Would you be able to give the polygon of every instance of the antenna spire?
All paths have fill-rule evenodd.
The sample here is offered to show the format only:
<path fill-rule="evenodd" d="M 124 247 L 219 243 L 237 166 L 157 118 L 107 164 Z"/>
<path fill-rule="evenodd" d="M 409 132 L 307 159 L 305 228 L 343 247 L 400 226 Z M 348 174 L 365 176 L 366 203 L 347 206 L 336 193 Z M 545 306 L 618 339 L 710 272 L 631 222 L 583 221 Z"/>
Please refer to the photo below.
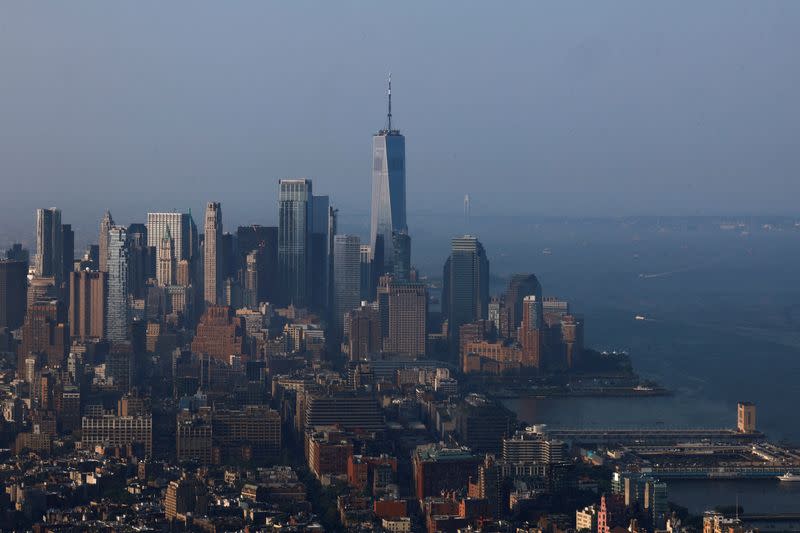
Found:
<path fill-rule="evenodd" d="M 388 77 L 388 89 L 387 93 L 388 99 L 388 116 L 387 114 L 388 123 L 387 130 L 390 131 L 392 130 L 391 121 L 392 117 L 391 104 L 391 71 Z"/>

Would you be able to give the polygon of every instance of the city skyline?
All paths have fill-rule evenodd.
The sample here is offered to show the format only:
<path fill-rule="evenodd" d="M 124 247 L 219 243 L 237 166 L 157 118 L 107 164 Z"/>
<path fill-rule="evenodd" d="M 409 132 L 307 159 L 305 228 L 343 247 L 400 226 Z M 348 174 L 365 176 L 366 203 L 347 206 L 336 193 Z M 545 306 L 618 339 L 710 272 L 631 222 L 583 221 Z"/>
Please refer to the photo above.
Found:
<path fill-rule="evenodd" d="M 786 51 L 797 47 L 790 23 L 799 6 L 779 2 L 754 11 L 744 2 L 711 2 L 693 6 L 692 17 L 684 18 L 681 7 L 665 5 L 653 10 L 625 2 L 614 7 L 588 8 L 604 25 L 565 6 L 516 6 L 521 15 L 510 19 L 507 9 L 464 7 L 461 25 L 446 44 L 439 42 L 438 23 L 450 19 L 445 6 L 431 6 L 401 15 L 405 28 L 419 37 L 407 40 L 377 30 L 389 7 L 372 6 L 345 19 L 343 33 L 311 18 L 310 42 L 292 47 L 301 69 L 278 56 L 290 21 L 307 20 L 306 7 L 247 7 L 235 15 L 207 6 L 159 12 L 165 23 L 142 42 L 137 29 L 149 10 L 129 10 L 129 22 L 98 12 L 99 25 L 88 24 L 67 11 L 32 48 L 25 37 L 47 17 L 40 6 L 4 5 L 4 19 L 19 21 L 3 33 L 0 60 L 7 74 L 6 98 L 0 103 L 3 165 L 0 180 L 12 193 L 0 200 L 1 223 L 7 226 L 36 208 L 57 203 L 66 212 L 110 209 L 119 220 L 130 220 L 138 211 L 180 208 L 199 213 L 210 197 L 260 224 L 277 219 L 277 209 L 242 190 L 270 191 L 275 179 L 296 175 L 314 178 L 320 191 L 346 190 L 338 206 L 349 211 L 368 211 L 370 170 L 369 133 L 383 126 L 386 74 L 394 72 L 396 125 L 410 135 L 408 196 L 420 199 L 413 211 L 461 212 L 463 195 L 470 194 L 473 217 L 509 212 L 575 215 L 749 213 L 797 214 L 795 176 L 800 165 L 790 147 L 779 139 L 793 137 L 797 109 L 789 95 L 797 84 L 796 69 L 785 69 Z M 173 24 L 186 15 L 195 24 L 181 24 L 187 47 L 174 48 Z M 47 187 L 69 182 L 76 186 L 55 202 Z M 219 76 L 214 73 L 221 57 L 237 57 Z M 496 185 L 514 188 L 519 194 L 503 198 Z M 203 42 L 206 32 L 231 38 Z M 143 190 L 159 190 L 158 206 Z M 305 157 L 309 147 L 320 155 L 318 162 Z M 428 53 L 431 61 L 414 62 L 412 57 Z M 94 54 L 96 42 L 105 42 L 103 53 Z"/>

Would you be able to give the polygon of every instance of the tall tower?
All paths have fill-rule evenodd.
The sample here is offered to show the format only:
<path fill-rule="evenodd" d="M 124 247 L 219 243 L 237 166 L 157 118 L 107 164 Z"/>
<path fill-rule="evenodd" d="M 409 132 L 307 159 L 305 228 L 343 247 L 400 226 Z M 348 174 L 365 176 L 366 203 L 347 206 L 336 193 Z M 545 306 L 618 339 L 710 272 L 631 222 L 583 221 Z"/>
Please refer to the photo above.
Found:
<path fill-rule="evenodd" d="M 175 284 L 176 270 L 175 251 L 174 242 L 168 227 L 159 245 L 158 254 L 158 266 L 157 279 L 162 286 L 169 286 Z"/>
<path fill-rule="evenodd" d="M 108 235 L 109 231 L 114 224 L 110 211 L 106 210 L 100 224 L 98 240 L 99 252 L 99 271 L 104 272 L 108 272 L 107 262 L 108 260 L 108 247 L 109 237 Z"/>
<path fill-rule="evenodd" d="M 204 231 L 205 238 L 204 243 L 204 300 L 207 305 L 218 305 L 221 284 L 221 256 L 222 222 L 221 205 L 217 202 L 209 202 L 206 207 Z"/>
<path fill-rule="evenodd" d="M 190 213 L 148 213 L 146 231 L 147 247 L 156 250 L 155 266 L 159 263 L 158 251 L 165 233 L 168 228 L 174 243 L 174 251 L 176 263 L 185 260 L 192 260 L 197 250 L 197 244 L 196 229 Z M 164 281 L 158 278 L 159 285 L 164 285 Z M 158 274 L 158 268 L 155 273 Z"/>
<path fill-rule="evenodd" d="M 391 353 L 414 358 L 425 356 L 426 350 L 427 289 L 424 283 L 397 281 L 392 280 L 389 284 L 388 305 L 389 311 L 388 336 L 384 343 L 384 350 Z"/>
<path fill-rule="evenodd" d="M 448 290 L 443 291 L 444 309 L 448 318 L 451 341 L 457 341 L 459 328 L 463 324 L 470 323 L 488 316 L 489 287 L 489 262 L 483 247 L 476 237 L 468 235 L 452 239 L 452 250 L 450 258 L 446 262 L 444 272 L 444 283 Z"/>
<path fill-rule="evenodd" d="M 333 296 L 333 322 L 337 335 L 342 336 L 345 313 L 359 307 L 360 299 L 360 240 L 358 236 L 350 235 L 336 235 L 334 239 L 333 282 L 334 287 Z"/>
<path fill-rule="evenodd" d="M 278 254 L 280 284 L 283 291 L 282 300 L 283 304 L 293 304 L 298 307 L 306 307 L 310 302 L 310 240 L 312 200 L 312 182 L 308 179 L 280 179 Z"/>
<path fill-rule="evenodd" d="M 391 97 L 391 75 L 390 75 L 387 95 L 388 101 L 387 126 L 373 136 L 372 198 L 370 243 L 373 251 L 373 257 L 383 257 L 386 264 L 382 266 L 376 265 L 381 270 L 380 274 L 390 270 L 394 255 L 392 250 L 393 232 L 407 232 L 406 211 L 405 141 L 404 137 L 399 130 L 392 128 Z M 376 249 L 379 243 L 382 247 L 382 254 Z"/>
<path fill-rule="evenodd" d="M 55 207 L 47 209 L 37 209 L 37 220 L 36 237 L 37 251 L 35 264 L 36 275 L 40 277 L 51 277 L 55 279 L 55 284 L 59 287 L 63 272 L 63 234 L 61 224 L 61 211 Z"/>
<path fill-rule="evenodd" d="M 128 301 L 128 254 L 127 231 L 125 227 L 114 226 L 109 229 L 108 262 L 108 282 L 106 311 L 107 315 L 106 324 L 106 335 L 109 341 L 124 341 L 128 335 L 128 327 L 130 319 L 130 311 Z"/>

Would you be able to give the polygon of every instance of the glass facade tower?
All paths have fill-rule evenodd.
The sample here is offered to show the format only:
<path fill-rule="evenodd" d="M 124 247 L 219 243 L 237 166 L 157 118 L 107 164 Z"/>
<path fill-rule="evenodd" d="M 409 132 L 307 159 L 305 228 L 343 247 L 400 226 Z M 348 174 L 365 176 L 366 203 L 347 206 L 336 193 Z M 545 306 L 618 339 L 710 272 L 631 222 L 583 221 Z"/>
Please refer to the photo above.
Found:
<path fill-rule="evenodd" d="M 279 181 L 280 190 L 279 205 L 278 259 L 281 287 L 283 291 L 283 304 L 293 304 L 297 307 L 306 307 L 310 302 L 310 238 L 312 202 L 312 182 L 308 179 L 283 179 Z"/>
<path fill-rule="evenodd" d="M 128 335 L 129 316 L 128 291 L 128 254 L 127 229 L 116 226 L 109 229 L 108 250 L 108 283 L 106 311 L 107 315 L 106 324 L 106 333 L 109 341 L 125 341 Z"/>

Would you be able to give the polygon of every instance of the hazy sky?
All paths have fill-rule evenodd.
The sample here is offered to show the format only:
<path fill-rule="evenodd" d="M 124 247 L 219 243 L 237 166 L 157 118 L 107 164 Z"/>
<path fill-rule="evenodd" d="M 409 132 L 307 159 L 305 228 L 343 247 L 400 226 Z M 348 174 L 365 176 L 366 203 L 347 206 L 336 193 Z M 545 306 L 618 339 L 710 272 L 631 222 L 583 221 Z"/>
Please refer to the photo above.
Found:
<path fill-rule="evenodd" d="M 331 193 L 334 203 L 350 214 L 369 212 L 371 135 L 385 123 L 385 76 L 392 71 L 395 123 L 407 135 L 407 172 L 410 225 L 415 211 L 461 211 L 464 193 L 471 194 L 474 213 L 593 214 L 797 213 L 800 194 L 800 1 L 600 2 L 270 2 L 130 1 L 28 2 L 0 2 L 0 225 L 20 216 L 33 225 L 35 206 L 62 206 L 65 221 L 97 223 L 104 208 L 110 208 L 119 222 L 143 221 L 148 210 L 201 208 L 208 199 L 222 201 L 225 224 L 275 222 L 278 177 L 312 177 L 317 194 Z"/>

